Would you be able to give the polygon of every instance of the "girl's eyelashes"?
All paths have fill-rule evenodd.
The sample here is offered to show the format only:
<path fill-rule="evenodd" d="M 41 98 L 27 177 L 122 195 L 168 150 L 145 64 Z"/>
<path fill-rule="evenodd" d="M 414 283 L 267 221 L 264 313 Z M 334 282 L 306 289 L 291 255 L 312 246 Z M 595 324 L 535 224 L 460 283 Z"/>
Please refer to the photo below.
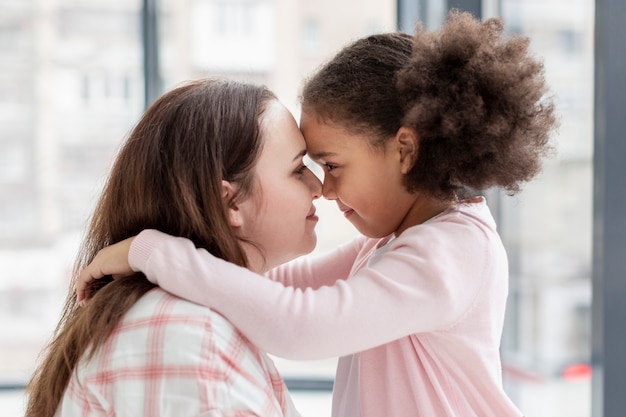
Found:
<path fill-rule="evenodd" d="M 323 164 L 324 166 L 328 171 L 329 172 L 336 168 L 338 166 L 329 163 L 325 163 Z"/>
<path fill-rule="evenodd" d="M 329 173 L 334 170 L 338 168 L 338 165 L 336 164 L 325 162 L 322 160 L 316 160 L 315 162 L 317 166 L 321 167 L 325 172 Z"/>

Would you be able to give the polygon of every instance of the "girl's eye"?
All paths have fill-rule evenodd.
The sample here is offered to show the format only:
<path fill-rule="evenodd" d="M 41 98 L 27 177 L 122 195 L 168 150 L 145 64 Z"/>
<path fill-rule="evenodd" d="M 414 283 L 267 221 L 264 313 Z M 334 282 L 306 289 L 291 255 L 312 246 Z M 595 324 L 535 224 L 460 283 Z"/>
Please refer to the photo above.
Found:
<path fill-rule="evenodd" d="M 327 163 L 324 164 L 324 165 L 328 171 L 329 172 L 335 169 L 336 167 L 335 165 Z"/>

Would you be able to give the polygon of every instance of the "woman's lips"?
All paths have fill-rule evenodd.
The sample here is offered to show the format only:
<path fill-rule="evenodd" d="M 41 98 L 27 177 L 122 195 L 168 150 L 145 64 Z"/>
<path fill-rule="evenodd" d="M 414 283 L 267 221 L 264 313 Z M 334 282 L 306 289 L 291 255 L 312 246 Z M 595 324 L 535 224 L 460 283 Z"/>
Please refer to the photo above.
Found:
<path fill-rule="evenodd" d="M 354 214 L 354 210 L 353 209 L 343 210 L 344 217 L 348 218 L 353 212 Z"/>

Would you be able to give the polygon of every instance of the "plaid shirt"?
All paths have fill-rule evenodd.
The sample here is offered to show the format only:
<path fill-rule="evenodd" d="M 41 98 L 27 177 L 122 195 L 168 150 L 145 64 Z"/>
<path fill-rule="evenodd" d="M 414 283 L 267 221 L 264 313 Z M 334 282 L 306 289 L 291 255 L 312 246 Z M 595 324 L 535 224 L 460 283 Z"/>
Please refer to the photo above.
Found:
<path fill-rule="evenodd" d="M 154 289 L 141 298 L 125 316 L 112 335 L 89 361 L 81 361 L 70 381 L 56 415 L 65 417 L 80 416 L 178 417 L 193 416 L 216 417 L 246 417 L 250 416 L 269 417 L 298 417 L 286 387 L 270 358 L 254 346 L 223 317 L 210 309 L 174 297 L 159 289 Z"/>

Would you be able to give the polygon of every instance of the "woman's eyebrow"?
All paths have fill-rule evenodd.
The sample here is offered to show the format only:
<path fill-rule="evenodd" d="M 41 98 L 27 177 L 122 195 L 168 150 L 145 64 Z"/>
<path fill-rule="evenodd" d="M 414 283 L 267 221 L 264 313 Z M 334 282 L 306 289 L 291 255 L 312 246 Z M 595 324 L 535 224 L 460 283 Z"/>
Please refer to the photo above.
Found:
<path fill-rule="evenodd" d="M 307 152 L 306 149 L 303 149 L 294 157 L 292 161 L 295 161 L 302 158 L 306 155 Z"/>

